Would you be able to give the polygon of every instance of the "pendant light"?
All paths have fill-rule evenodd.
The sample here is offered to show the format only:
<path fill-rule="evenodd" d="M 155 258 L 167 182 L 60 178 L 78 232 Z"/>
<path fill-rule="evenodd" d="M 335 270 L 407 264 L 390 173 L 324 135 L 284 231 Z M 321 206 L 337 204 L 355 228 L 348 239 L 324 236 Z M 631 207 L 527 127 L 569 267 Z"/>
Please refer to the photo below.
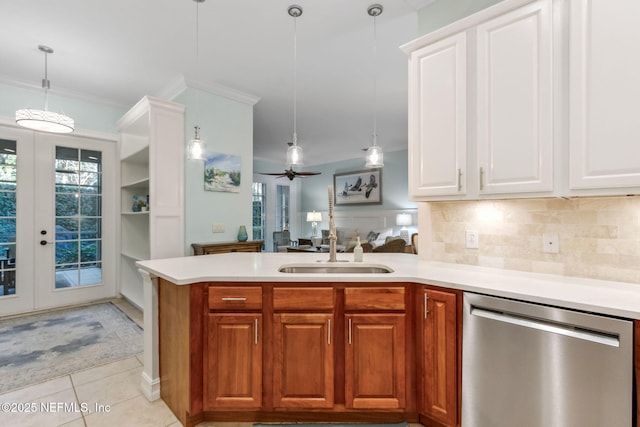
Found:
<path fill-rule="evenodd" d="M 48 111 L 48 92 L 50 88 L 50 82 L 48 79 L 48 69 L 47 56 L 55 51 L 50 47 L 39 44 L 38 49 L 44 53 L 45 61 L 45 74 L 42 80 L 42 87 L 45 92 L 45 101 L 44 110 L 34 109 L 20 109 L 16 111 L 16 123 L 20 126 L 34 130 L 55 133 L 69 133 L 74 131 L 74 120 L 63 114 Z"/>
<path fill-rule="evenodd" d="M 194 138 L 189 142 L 187 150 L 187 160 L 203 160 L 206 147 L 204 142 L 200 138 L 200 128 L 197 124 L 194 128 L 195 132 Z M 199 4 L 204 2 L 206 0 L 192 0 L 196 2 L 196 23 L 195 30 L 196 34 L 195 41 L 196 65 L 197 70 L 199 67 Z M 196 92 L 196 122 L 199 122 L 200 116 L 199 95 Z"/>
<path fill-rule="evenodd" d="M 370 168 L 379 168 L 383 166 L 383 151 L 377 144 L 377 57 L 376 34 L 376 17 L 380 15 L 383 11 L 383 6 L 379 4 L 373 4 L 367 8 L 367 13 L 373 17 L 373 54 L 374 64 L 373 91 L 374 99 L 373 106 L 374 110 L 373 119 L 373 126 L 372 145 L 367 149 L 365 167 Z"/>
<path fill-rule="evenodd" d="M 302 15 L 303 11 L 302 7 L 297 5 L 291 5 L 288 9 L 288 14 L 294 18 L 294 87 L 293 120 L 293 138 L 291 146 L 287 149 L 287 164 L 290 168 L 293 166 L 303 166 L 303 149 L 297 143 L 297 18 Z"/>
<path fill-rule="evenodd" d="M 302 15 L 303 11 L 302 7 L 297 5 L 292 5 L 287 9 L 289 15 L 294 18 L 294 75 L 293 130 L 293 140 L 289 145 L 286 159 L 288 167 L 283 172 L 273 173 L 260 173 L 263 175 L 267 175 L 279 177 L 287 177 L 290 181 L 297 177 L 307 177 L 321 174 L 318 172 L 298 172 L 293 170 L 293 166 L 303 166 L 303 148 L 297 145 L 297 70 L 297 18 Z"/>

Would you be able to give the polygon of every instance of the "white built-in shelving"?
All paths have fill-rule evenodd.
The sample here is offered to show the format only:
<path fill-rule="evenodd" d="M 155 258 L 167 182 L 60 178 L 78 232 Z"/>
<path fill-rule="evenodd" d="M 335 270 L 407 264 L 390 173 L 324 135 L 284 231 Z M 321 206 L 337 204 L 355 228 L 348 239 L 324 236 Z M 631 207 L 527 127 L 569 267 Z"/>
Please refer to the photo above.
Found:
<path fill-rule="evenodd" d="M 142 280 L 135 263 L 140 260 L 183 255 L 184 241 L 183 221 L 184 215 L 183 189 L 184 135 L 184 106 L 145 96 L 117 122 L 120 135 L 120 260 L 120 293 L 139 307 L 143 306 Z M 146 212 L 134 212 L 132 208 L 134 196 L 146 197 L 150 203 Z"/>

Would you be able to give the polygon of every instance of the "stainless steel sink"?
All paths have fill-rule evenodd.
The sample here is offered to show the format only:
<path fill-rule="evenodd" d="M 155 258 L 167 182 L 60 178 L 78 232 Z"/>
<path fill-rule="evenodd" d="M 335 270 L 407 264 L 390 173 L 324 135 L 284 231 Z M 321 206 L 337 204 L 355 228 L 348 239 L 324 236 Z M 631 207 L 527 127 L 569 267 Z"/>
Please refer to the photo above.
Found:
<path fill-rule="evenodd" d="M 387 266 L 379 264 L 369 264 L 361 265 L 333 263 L 325 262 L 321 264 L 292 264 L 282 265 L 278 271 L 284 273 L 301 273 L 324 274 L 379 274 L 392 273 L 394 270 Z"/>

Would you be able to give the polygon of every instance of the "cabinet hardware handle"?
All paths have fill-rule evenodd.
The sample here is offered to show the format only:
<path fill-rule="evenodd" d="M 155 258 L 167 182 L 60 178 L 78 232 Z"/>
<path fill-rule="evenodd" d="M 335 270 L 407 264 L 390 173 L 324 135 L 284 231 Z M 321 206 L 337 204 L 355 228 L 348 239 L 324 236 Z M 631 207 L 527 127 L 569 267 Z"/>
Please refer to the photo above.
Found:
<path fill-rule="evenodd" d="M 353 319 L 349 318 L 348 323 L 348 335 L 349 335 L 348 339 L 350 346 L 352 343 L 352 320 Z"/>
<path fill-rule="evenodd" d="M 428 311 L 427 302 L 428 304 L 428 297 L 427 293 L 424 293 L 424 319 L 427 319 Z"/>
<path fill-rule="evenodd" d="M 331 319 L 328 319 L 328 329 L 327 333 L 328 339 L 328 345 L 331 345 Z"/>
<path fill-rule="evenodd" d="M 457 190 L 460 192 L 462 189 L 462 172 L 460 168 L 458 169 L 457 182 Z"/>
<path fill-rule="evenodd" d="M 221 300 L 224 301 L 245 301 L 248 299 L 245 297 L 222 297 Z"/>
<path fill-rule="evenodd" d="M 479 188 L 481 192 L 484 188 L 484 171 L 483 167 L 480 167 L 479 172 Z"/>
<path fill-rule="evenodd" d="M 258 319 L 255 319 L 254 322 L 254 342 L 257 346 L 258 342 Z"/>

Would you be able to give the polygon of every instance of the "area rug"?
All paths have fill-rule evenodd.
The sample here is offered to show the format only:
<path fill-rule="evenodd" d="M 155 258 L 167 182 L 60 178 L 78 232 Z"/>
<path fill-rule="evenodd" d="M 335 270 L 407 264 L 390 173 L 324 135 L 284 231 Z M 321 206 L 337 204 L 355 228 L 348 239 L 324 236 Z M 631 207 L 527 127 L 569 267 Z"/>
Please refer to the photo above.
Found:
<path fill-rule="evenodd" d="M 0 393 L 19 388 L 88 368 L 125 358 L 143 352 L 143 330 L 116 306 L 110 302 L 81 307 L 2 320 L 0 320 Z"/>

